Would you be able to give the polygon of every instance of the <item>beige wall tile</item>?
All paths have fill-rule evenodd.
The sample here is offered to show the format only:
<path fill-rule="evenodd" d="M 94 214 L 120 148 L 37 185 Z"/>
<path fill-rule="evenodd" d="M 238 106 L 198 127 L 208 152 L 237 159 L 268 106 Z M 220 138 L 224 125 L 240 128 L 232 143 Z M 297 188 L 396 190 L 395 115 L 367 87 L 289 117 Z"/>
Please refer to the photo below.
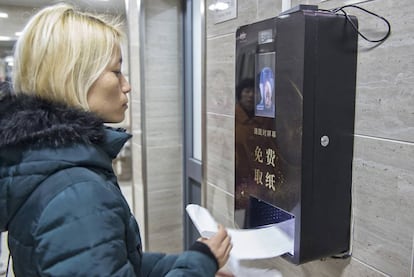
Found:
<path fill-rule="evenodd" d="M 257 15 L 257 17 L 261 20 L 268 18 L 271 18 L 276 16 L 281 13 L 282 7 L 282 1 L 280 0 L 262 0 L 258 2 Z"/>
<path fill-rule="evenodd" d="M 147 113 L 146 111 L 147 119 L 147 126 L 145 134 L 148 147 L 176 147 L 182 145 L 182 116 L 181 105 L 177 104 L 177 101 L 170 101 L 167 99 L 156 101 L 147 101 L 150 102 L 146 105 Z"/>
<path fill-rule="evenodd" d="M 387 277 L 392 276 L 373 268 L 373 267 L 363 263 L 358 260 L 353 258 L 351 261 L 350 265 L 346 267 L 347 268 L 343 271 L 341 276 L 346 277 L 360 276 L 373 277 Z"/>
<path fill-rule="evenodd" d="M 182 73 L 181 68 L 178 66 L 181 65 L 180 57 L 176 56 L 165 57 L 159 56 L 155 56 L 148 59 L 150 59 L 146 68 L 146 89 L 157 89 L 157 93 L 146 93 L 146 98 L 149 98 L 149 100 L 157 99 L 157 97 L 163 96 L 170 97 L 174 96 L 175 101 L 180 98 L 175 93 L 171 93 L 177 91 L 176 87 L 179 83 L 182 77 Z"/>
<path fill-rule="evenodd" d="M 210 11 L 206 9 L 206 20 L 207 34 L 207 38 L 230 34 L 234 34 L 239 26 L 251 23 L 257 19 L 257 10 L 256 1 L 246 0 L 237 0 L 237 18 L 221 23 L 215 24 L 214 17 L 214 12 Z M 206 7 L 214 1 L 212 0 L 206 0 Z"/>
<path fill-rule="evenodd" d="M 183 214 L 182 203 L 182 195 L 176 187 L 169 188 L 171 189 L 159 190 L 148 193 L 148 206 L 150 207 L 148 210 L 148 231 L 149 235 L 148 250 L 158 252 L 165 252 L 172 253 L 182 251 L 183 234 L 182 221 Z"/>
<path fill-rule="evenodd" d="M 388 40 L 378 47 L 369 49 L 374 44 L 366 42 L 359 37 L 358 76 L 356 114 L 356 133 L 405 141 L 414 141 L 414 114 L 411 109 L 414 105 L 414 74 L 414 49 L 412 45 L 414 38 L 414 17 L 412 16 L 413 2 L 409 0 L 399 1 L 397 9 L 390 1 L 381 1 L 377 0 L 360 6 L 385 17 L 390 21 L 392 28 L 392 33 Z M 359 15 L 360 31 L 371 37 L 380 37 L 372 29 L 377 26 L 381 31 L 385 29 L 380 21 L 366 15 Z"/>
<path fill-rule="evenodd" d="M 210 212 L 217 222 L 227 227 L 234 228 L 233 224 L 234 212 L 234 198 L 232 195 L 218 187 L 208 182 L 206 191 L 207 195 L 207 208 Z"/>
<path fill-rule="evenodd" d="M 361 0 L 349 1 L 323 1 L 313 0 L 309 1 L 292 1 L 293 6 L 300 3 L 317 5 L 321 8 L 330 9 L 348 4 L 356 4 L 386 18 L 391 24 L 392 32 L 387 41 L 377 47 L 373 43 L 367 42 L 360 36 L 359 41 L 356 112 L 355 133 L 407 141 L 414 141 L 414 113 L 410 112 L 414 102 L 414 92 L 412 88 L 414 84 L 413 70 L 414 50 L 412 46 L 414 37 L 414 17 L 412 16 L 413 4 L 411 0 L 403 0 L 398 2 L 398 9 L 392 1 L 379 0 L 366 2 Z M 356 16 L 359 21 L 359 29 L 366 37 L 377 39 L 383 36 L 386 30 L 385 24 L 380 20 L 356 9 L 348 8 L 348 13 Z"/>
<path fill-rule="evenodd" d="M 149 251 L 154 252 L 159 252 L 166 253 L 175 254 L 179 253 L 183 251 L 182 244 L 183 246 L 182 230 L 181 226 L 166 226 L 163 232 L 156 233 L 152 233 L 150 237 L 150 247 Z"/>
<path fill-rule="evenodd" d="M 183 212 L 182 205 L 183 199 L 182 190 L 183 186 L 182 181 L 182 147 L 148 147 L 147 150 L 147 200 L 147 211 L 148 251 L 177 252 L 182 250 L 183 218 Z"/>
<path fill-rule="evenodd" d="M 145 26 L 141 26 L 146 31 L 140 35 L 146 35 L 140 46 L 136 34 L 130 46 L 131 53 L 131 66 L 135 89 L 131 94 L 132 110 L 133 155 L 134 189 L 135 213 L 140 221 L 141 231 L 147 250 L 167 252 L 175 252 L 182 249 L 182 154 L 182 86 L 181 81 L 182 69 L 182 42 L 181 1 L 143 1 L 142 6 L 145 17 Z M 137 14 L 130 14 L 131 21 L 138 23 Z M 144 61 L 140 60 L 140 50 L 144 50 Z M 145 106 L 142 110 L 142 101 L 145 101 Z M 142 62 L 143 68 L 137 67 Z"/>
<path fill-rule="evenodd" d="M 355 223 L 354 228 L 353 255 L 360 260 L 380 270 L 393 276 L 409 276 L 411 268 L 412 243 L 414 226 L 414 219 L 413 215 L 414 207 L 414 144 L 400 143 L 369 138 L 357 137 L 355 143 L 353 182 L 354 197 L 353 202 Z"/>
<path fill-rule="evenodd" d="M 387 82 L 378 83 L 367 85 L 358 85 L 355 123 L 355 133 L 363 135 L 395 139 L 406 141 L 414 141 L 414 125 L 409 122 L 414 122 L 414 116 L 411 107 L 414 107 L 414 96 L 411 88 L 414 87 L 414 79 L 411 81 L 406 80 L 400 81 L 398 85 Z"/>
<path fill-rule="evenodd" d="M 180 190 L 182 187 L 182 146 L 176 146 L 174 147 L 157 147 L 159 148 L 152 147 L 147 149 L 147 162 L 148 182 L 148 186 L 147 188 L 148 192 L 162 191 L 174 188 Z"/>
<path fill-rule="evenodd" d="M 282 258 L 274 258 L 272 259 L 268 259 L 249 261 L 242 261 L 242 265 L 250 268 L 269 269 L 278 270 L 283 277 L 289 276 L 300 277 L 311 277 L 315 276 L 322 277 L 366 277 L 385 277 L 390 276 L 379 271 L 353 258 L 343 259 L 345 260 L 328 258 L 327 259 L 310 262 L 300 265 L 294 265 Z"/>
<path fill-rule="evenodd" d="M 234 131 L 233 133 L 234 125 L 234 118 L 232 117 L 215 114 L 207 114 L 207 124 L 206 129 L 207 141 L 206 150 L 207 156 L 205 161 L 207 166 L 206 179 L 209 182 L 217 186 L 228 193 L 234 194 Z"/>
<path fill-rule="evenodd" d="M 217 38 L 209 39 L 207 42 L 206 77 L 206 88 L 210 95 L 206 99 L 206 107 L 208 112 L 220 114 L 233 115 L 234 113 L 235 91 L 234 81 L 235 83 L 234 74 L 234 62 L 235 50 L 234 45 L 235 39 L 233 34 L 227 35 Z"/>

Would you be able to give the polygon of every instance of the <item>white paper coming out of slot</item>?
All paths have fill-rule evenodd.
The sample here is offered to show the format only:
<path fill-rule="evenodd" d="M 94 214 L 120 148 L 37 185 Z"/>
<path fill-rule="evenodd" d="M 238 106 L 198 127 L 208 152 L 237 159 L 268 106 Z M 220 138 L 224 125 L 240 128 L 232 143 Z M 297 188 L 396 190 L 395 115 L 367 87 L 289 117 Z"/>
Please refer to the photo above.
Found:
<path fill-rule="evenodd" d="M 235 229 L 227 228 L 227 231 L 231 237 L 233 247 L 230 255 L 230 259 L 235 260 L 243 260 L 260 259 L 276 257 L 288 253 L 293 253 L 293 242 L 294 219 L 290 219 L 286 221 L 266 227 L 254 229 Z M 217 232 L 217 223 L 207 209 L 195 204 L 190 204 L 185 208 L 188 214 L 201 236 L 209 238 Z"/>

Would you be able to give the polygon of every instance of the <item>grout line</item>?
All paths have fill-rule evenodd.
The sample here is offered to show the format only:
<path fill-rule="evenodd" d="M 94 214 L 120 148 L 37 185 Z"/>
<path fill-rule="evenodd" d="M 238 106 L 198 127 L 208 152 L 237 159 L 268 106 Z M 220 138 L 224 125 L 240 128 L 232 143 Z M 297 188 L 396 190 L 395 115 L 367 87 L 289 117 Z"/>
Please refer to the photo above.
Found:
<path fill-rule="evenodd" d="M 413 239 L 412 254 L 411 269 L 411 271 L 410 276 L 413 277 L 414 277 L 414 231 L 413 234 Z"/>
<path fill-rule="evenodd" d="M 233 115 L 223 114 L 211 112 L 207 112 L 207 116 L 208 115 L 223 116 L 229 118 L 234 118 L 234 117 Z"/>
<path fill-rule="evenodd" d="M 357 261 L 365 266 L 370 269 L 378 273 L 383 275 L 384 276 L 388 277 L 392 277 L 392 276 L 372 266 L 353 256 L 352 255 L 352 259 L 356 260 Z"/>
<path fill-rule="evenodd" d="M 220 34 L 218 35 L 214 35 L 206 37 L 206 40 L 213 40 L 222 38 L 230 36 L 235 36 L 235 32 L 231 32 L 231 33 Z"/>
<path fill-rule="evenodd" d="M 212 182 L 207 182 L 207 185 L 211 185 L 210 186 L 215 188 L 220 191 L 226 194 L 231 197 L 233 197 L 235 196 L 222 188 L 216 185 L 211 183 Z"/>

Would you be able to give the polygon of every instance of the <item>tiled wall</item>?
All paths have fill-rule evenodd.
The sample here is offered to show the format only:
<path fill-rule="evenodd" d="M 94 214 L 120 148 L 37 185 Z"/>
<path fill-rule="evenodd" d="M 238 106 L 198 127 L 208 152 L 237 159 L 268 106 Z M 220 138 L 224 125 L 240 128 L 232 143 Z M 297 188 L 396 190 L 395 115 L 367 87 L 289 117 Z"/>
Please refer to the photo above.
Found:
<path fill-rule="evenodd" d="M 134 211 L 139 223 L 146 251 L 178 252 L 182 250 L 183 235 L 182 220 L 182 145 L 183 141 L 182 130 L 182 79 L 181 37 L 182 33 L 181 16 L 181 7 L 178 1 L 139 1 L 129 0 L 128 22 L 130 26 L 129 34 L 131 63 L 130 71 L 133 90 L 131 94 L 131 100 L 133 140 Z M 141 16 L 137 6 L 141 2 Z M 140 17 L 142 25 L 138 25 Z"/>
<path fill-rule="evenodd" d="M 173 252 L 181 250 L 182 246 L 182 153 L 182 123 L 181 71 L 181 7 L 178 1 L 144 1 L 145 15 L 145 47 L 144 51 L 145 75 L 145 123 L 146 150 L 147 198 L 148 223 L 147 230 L 149 234 L 148 251 L 164 251 Z"/>
<path fill-rule="evenodd" d="M 248 264 L 253 267 L 278 269 L 285 277 L 312 276 L 380 276 L 413 277 L 414 211 L 414 1 L 410 0 L 393 1 L 389 0 L 357 1 L 305 1 L 292 0 L 292 6 L 299 4 L 315 4 L 322 8 L 328 9 L 351 3 L 355 3 L 388 19 L 392 26 L 392 34 L 386 42 L 374 48 L 360 37 L 359 45 L 356 105 L 355 140 L 353 171 L 353 202 L 352 206 L 354 219 L 352 243 L 353 251 L 351 258 L 343 260 L 328 259 L 310 262 L 300 266 L 295 266 L 280 258 L 252 262 Z M 217 220 L 232 227 L 234 199 L 234 104 L 235 33 L 236 27 L 278 15 L 281 10 L 282 0 L 238 0 L 238 18 L 216 24 L 211 13 L 207 11 L 206 66 L 206 111 L 206 164 L 207 206 Z M 381 24 L 376 24 L 372 17 L 350 9 L 350 13 L 358 17 L 361 31 L 374 34 L 372 27 L 381 28 Z M 206 0 L 206 6 L 212 3 L 212 0 Z"/>

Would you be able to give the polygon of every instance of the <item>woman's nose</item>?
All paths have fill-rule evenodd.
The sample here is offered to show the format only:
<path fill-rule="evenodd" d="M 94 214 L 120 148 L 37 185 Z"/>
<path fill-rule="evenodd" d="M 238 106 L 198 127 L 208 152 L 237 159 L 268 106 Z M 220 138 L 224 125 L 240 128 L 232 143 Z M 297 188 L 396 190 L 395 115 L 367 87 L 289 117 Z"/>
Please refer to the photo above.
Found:
<path fill-rule="evenodd" d="M 123 76 L 122 77 L 121 89 L 124 94 L 125 93 L 129 93 L 132 89 L 129 83 L 125 77 Z"/>

